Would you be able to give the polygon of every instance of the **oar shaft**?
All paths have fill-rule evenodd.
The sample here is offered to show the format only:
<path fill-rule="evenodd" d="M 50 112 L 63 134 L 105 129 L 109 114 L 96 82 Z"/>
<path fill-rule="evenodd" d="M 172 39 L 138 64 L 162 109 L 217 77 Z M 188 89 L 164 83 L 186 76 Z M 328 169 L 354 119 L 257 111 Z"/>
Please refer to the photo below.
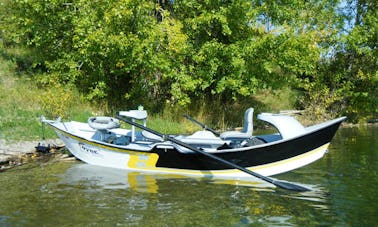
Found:
<path fill-rule="evenodd" d="M 200 122 L 186 114 L 182 115 L 189 120 L 199 125 L 204 129 L 210 131 L 216 135 L 217 136 L 218 136 L 221 134 L 219 133 L 206 125 Z"/>

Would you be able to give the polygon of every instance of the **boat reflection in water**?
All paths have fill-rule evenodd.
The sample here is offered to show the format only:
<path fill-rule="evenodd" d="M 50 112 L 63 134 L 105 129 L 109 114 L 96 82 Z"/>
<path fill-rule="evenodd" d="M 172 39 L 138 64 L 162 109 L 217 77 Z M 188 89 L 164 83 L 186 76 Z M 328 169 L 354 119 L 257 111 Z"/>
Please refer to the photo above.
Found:
<path fill-rule="evenodd" d="M 125 170 L 121 170 L 113 168 L 106 168 L 93 165 L 89 165 L 84 163 L 80 163 L 74 165 L 66 171 L 66 172 L 62 177 L 61 183 L 71 185 L 75 185 L 82 184 L 98 188 L 107 189 L 130 189 L 141 192 L 156 193 L 158 188 L 155 176 L 151 175 L 142 174 L 138 172 L 134 172 Z"/>
<path fill-rule="evenodd" d="M 215 184 L 223 184 L 245 186 L 258 190 L 271 190 L 275 187 L 271 184 L 259 181 L 260 182 L 253 181 L 254 178 L 251 178 L 251 181 L 244 180 L 237 180 L 231 179 L 227 180 L 223 179 L 199 178 L 190 178 L 186 176 L 171 174 L 151 174 L 134 171 L 104 167 L 86 164 L 87 163 L 78 163 L 69 168 L 62 176 L 62 181 L 59 183 L 70 185 L 79 185 L 86 186 L 86 188 L 116 189 L 130 189 L 138 192 L 151 193 L 158 193 L 159 188 L 158 181 L 179 179 L 196 180 L 201 181 L 205 180 Z"/>

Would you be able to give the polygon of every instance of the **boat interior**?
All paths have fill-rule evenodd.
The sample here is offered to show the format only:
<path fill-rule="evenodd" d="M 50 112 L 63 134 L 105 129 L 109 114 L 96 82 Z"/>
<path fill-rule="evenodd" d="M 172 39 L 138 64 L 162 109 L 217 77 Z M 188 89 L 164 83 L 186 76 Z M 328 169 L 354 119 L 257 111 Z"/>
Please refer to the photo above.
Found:
<path fill-rule="evenodd" d="M 345 120 L 345 117 L 328 121 L 323 123 L 308 127 L 305 127 L 293 117 L 285 114 L 263 113 L 257 115 L 257 119 L 268 123 L 277 129 L 277 133 L 262 135 L 254 135 L 253 130 L 253 108 L 248 108 L 244 114 L 244 124 L 241 131 L 227 131 L 217 135 L 211 131 L 204 129 L 197 131 L 190 135 L 167 135 L 173 138 L 195 147 L 211 152 L 215 152 L 219 150 L 231 149 L 255 146 L 289 139 L 307 134 L 326 126 L 333 124 L 337 121 Z M 135 126 L 131 124 L 131 129 L 120 128 L 119 119 L 111 117 L 90 117 L 87 123 L 73 121 L 67 122 L 61 122 L 60 119 L 55 121 L 42 119 L 43 122 L 46 122 L 61 130 L 90 141 L 94 141 L 113 146 L 147 151 L 157 147 L 169 149 L 176 148 L 184 152 L 191 152 L 189 149 L 185 149 L 150 132 L 142 130 L 136 130 Z M 147 125 L 147 110 L 131 110 L 127 111 L 120 111 L 117 115 L 129 119 L 133 122 L 137 121 L 142 123 L 145 128 Z"/>
<path fill-rule="evenodd" d="M 196 147 L 212 151 L 245 147 L 249 147 L 291 138 L 299 136 L 317 128 L 319 126 L 314 126 L 306 128 L 293 117 L 288 115 L 281 114 L 263 113 L 257 115 L 257 119 L 267 122 L 276 128 L 278 132 L 274 134 L 264 135 L 253 135 L 253 118 L 254 108 L 249 108 L 245 111 L 243 120 L 244 124 L 241 131 L 227 131 L 222 133 L 218 136 L 212 132 L 205 129 L 197 131 L 190 135 L 169 135 L 176 139 Z M 139 150 L 144 146 L 144 150 L 149 150 L 156 146 L 166 146 L 171 147 L 176 145 L 164 140 L 163 138 L 147 131 L 141 130 L 137 130 L 135 126 L 131 125 L 131 129 L 121 128 L 119 120 L 111 117 L 90 117 L 87 123 L 76 122 L 74 121 L 62 123 L 61 128 L 68 132 L 81 137 L 85 139 L 113 145 L 131 148 L 137 146 Z M 147 124 L 147 110 L 130 110 L 128 111 L 120 111 L 118 115 L 129 119 L 133 122 L 141 122 L 146 128 Z"/>

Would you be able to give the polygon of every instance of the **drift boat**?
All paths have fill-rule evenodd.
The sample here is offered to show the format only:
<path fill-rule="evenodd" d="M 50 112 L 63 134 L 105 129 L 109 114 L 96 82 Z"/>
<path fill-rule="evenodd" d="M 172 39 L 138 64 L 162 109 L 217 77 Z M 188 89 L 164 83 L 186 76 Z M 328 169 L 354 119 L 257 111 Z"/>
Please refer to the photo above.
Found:
<path fill-rule="evenodd" d="M 270 124 L 277 129 L 277 133 L 266 135 L 253 135 L 253 108 L 249 108 L 244 115 L 244 125 L 242 131 L 227 131 L 219 134 L 203 125 L 203 129 L 189 135 L 164 135 L 146 127 L 147 121 L 147 110 L 140 110 L 120 111 L 116 118 L 110 117 L 90 117 L 86 123 L 73 121 L 65 122 L 59 120 L 47 120 L 43 118 L 42 121 L 52 127 L 71 153 L 80 160 L 93 165 L 153 173 L 176 174 L 198 177 L 205 177 L 229 179 L 241 179 L 250 178 L 251 173 L 255 176 L 266 181 L 270 176 L 290 171 L 307 165 L 323 157 L 329 145 L 339 126 L 347 117 L 342 117 L 309 127 L 305 127 L 292 116 L 282 114 L 264 113 L 259 114 L 256 118 Z M 131 129 L 120 128 L 120 120 L 131 124 Z M 143 126 L 135 122 L 143 122 Z M 142 129 L 137 131 L 135 127 Z"/>

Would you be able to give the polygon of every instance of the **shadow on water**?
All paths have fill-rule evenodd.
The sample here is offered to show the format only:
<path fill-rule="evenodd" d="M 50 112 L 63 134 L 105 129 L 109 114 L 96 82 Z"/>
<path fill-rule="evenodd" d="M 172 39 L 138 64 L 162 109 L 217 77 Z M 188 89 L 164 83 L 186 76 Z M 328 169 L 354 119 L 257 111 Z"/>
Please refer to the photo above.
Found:
<path fill-rule="evenodd" d="M 279 175 L 276 178 L 302 184 L 313 189 L 309 192 L 299 193 L 276 188 L 257 187 L 252 182 L 226 181 L 188 178 L 174 175 L 151 175 L 92 166 L 80 162 L 70 163 L 54 163 L 32 164 L 9 171 L 0 174 L 0 225 L 98 225 L 187 226 L 248 225 L 269 226 L 374 225 L 378 221 L 376 215 L 378 201 L 375 192 L 377 180 L 377 142 L 372 141 L 378 131 L 376 127 L 364 133 L 353 129 L 343 129 L 338 133 L 324 158 L 313 164 L 292 172 Z"/>

